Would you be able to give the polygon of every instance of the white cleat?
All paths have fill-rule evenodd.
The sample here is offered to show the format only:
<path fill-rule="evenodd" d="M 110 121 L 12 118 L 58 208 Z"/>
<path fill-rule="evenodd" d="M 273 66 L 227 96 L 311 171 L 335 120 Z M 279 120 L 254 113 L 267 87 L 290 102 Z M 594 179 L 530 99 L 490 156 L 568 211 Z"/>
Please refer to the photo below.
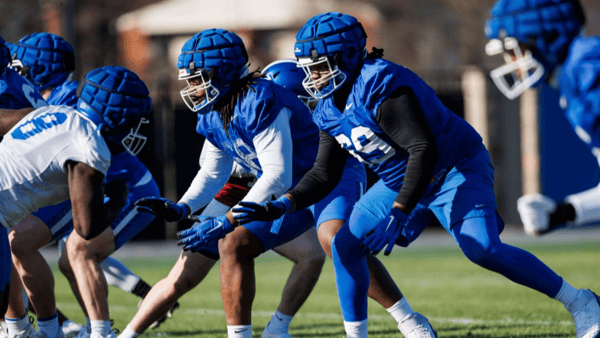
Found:
<path fill-rule="evenodd" d="M 80 331 L 85 330 L 85 326 L 77 323 L 70 320 L 64 321 L 61 328 L 66 338 L 74 338 L 78 335 Z"/>
<path fill-rule="evenodd" d="M 1 321 L 0 324 L 0 338 L 8 338 L 8 330 L 5 321 Z"/>
<path fill-rule="evenodd" d="M 292 338 L 292 337 L 288 332 L 280 333 L 274 333 L 269 331 L 269 327 L 270 321 L 265 328 L 262 334 L 261 338 Z"/>
<path fill-rule="evenodd" d="M 0 338 L 8 338 L 8 330 L 5 321 L 1 321 L 3 322 L 0 322 Z"/>
<path fill-rule="evenodd" d="M 517 209 L 524 227 L 524 231 L 529 235 L 539 236 L 549 230 L 550 214 L 556 210 L 556 202 L 551 198 L 541 194 L 528 194 L 520 197 L 517 201 Z"/>
<path fill-rule="evenodd" d="M 578 294 L 576 300 L 567 307 L 574 319 L 576 328 L 577 338 L 596 338 L 600 337 L 600 299 L 596 294 L 589 290 L 580 289 Z"/>
<path fill-rule="evenodd" d="M 420 314 L 416 312 L 412 314 L 407 316 L 399 323 L 398 327 L 401 332 L 405 338 L 438 338 L 437 333 L 432 327 L 429 322 L 427 318 Z"/>
<path fill-rule="evenodd" d="M 8 335 L 9 338 L 45 338 L 45 336 L 39 332 L 35 330 L 33 326 L 29 323 L 26 328 L 26 329 L 14 335 Z"/>
<path fill-rule="evenodd" d="M 114 331 L 111 329 L 109 333 L 107 333 L 109 334 L 104 336 L 99 333 L 95 332 L 92 332 L 90 336 L 90 338 L 117 338 L 117 337 Z"/>

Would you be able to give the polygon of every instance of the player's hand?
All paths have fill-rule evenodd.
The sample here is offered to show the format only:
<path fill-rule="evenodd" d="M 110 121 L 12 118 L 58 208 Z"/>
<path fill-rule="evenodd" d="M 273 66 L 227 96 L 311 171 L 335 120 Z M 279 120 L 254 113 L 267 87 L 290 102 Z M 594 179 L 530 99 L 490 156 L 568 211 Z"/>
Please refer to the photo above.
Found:
<path fill-rule="evenodd" d="M 384 253 L 386 256 L 390 254 L 396 242 L 407 222 L 408 216 L 406 213 L 396 208 L 391 208 L 390 212 L 387 217 L 378 223 L 374 230 L 365 236 L 362 243 L 365 253 L 376 255 L 385 247 L 387 248 Z"/>
<path fill-rule="evenodd" d="M 529 235 L 539 236 L 550 231 L 550 214 L 556 210 L 556 202 L 551 198 L 541 194 L 528 194 L 521 197 L 517 200 L 517 209 L 523 224 L 525 232 Z"/>
<path fill-rule="evenodd" d="M 282 196 L 276 200 L 258 204 L 259 203 L 241 201 L 231 209 L 234 215 L 234 219 L 238 221 L 240 225 L 255 221 L 271 221 L 281 218 L 291 207 L 291 202 L 286 196 Z"/>
<path fill-rule="evenodd" d="M 179 221 L 189 214 L 189 208 L 183 203 L 177 203 L 173 202 L 168 199 L 160 197 L 146 197 L 138 200 L 135 204 L 137 206 L 137 210 L 143 212 L 148 212 L 169 222 Z"/>
<path fill-rule="evenodd" d="M 192 252 L 196 252 L 203 246 L 213 241 L 218 240 L 224 237 L 234 229 L 225 214 L 216 218 L 210 217 L 193 215 L 188 218 L 196 222 L 199 222 L 189 229 L 178 232 L 176 237 L 180 240 L 176 244 L 182 246 L 184 251 L 191 250 Z"/>

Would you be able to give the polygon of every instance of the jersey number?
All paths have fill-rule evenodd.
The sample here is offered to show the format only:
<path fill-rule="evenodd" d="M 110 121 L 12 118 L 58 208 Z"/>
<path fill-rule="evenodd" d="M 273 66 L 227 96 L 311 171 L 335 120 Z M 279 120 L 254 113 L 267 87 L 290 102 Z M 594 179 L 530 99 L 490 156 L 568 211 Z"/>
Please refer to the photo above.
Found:
<path fill-rule="evenodd" d="M 33 93 L 35 93 L 35 89 L 30 85 L 26 84 L 23 84 L 22 89 L 24 94 L 28 101 L 32 104 L 33 108 L 39 108 L 47 105 L 45 101 L 43 99 L 39 99 L 39 100 L 32 96 Z"/>
<path fill-rule="evenodd" d="M 11 136 L 15 139 L 25 140 L 33 136 L 53 127 L 61 124 L 66 121 L 67 117 L 66 113 L 49 113 L 51 114 L 46 114 L 29 121 L 27 121 L 20 125 L 12 132 Z"/>
<path fill-rule="evenodd" d="M 388 144 L 383 140 L 377 136 L 374 132 L 367 128 L 359 125 L 351 130 L 351 141 L 346 135 L 342 134 L 335 136 L 336 140 L 355 157 L 361 162 L 371 166 L 380 164 L 395 154 L 395 149 Z"/>

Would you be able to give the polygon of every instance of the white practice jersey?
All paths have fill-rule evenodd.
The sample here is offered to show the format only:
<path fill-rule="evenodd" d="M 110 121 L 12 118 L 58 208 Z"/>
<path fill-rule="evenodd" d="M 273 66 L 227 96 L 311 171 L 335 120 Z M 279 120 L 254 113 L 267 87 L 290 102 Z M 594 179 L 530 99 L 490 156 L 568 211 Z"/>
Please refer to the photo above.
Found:
<path fill-rule="evenodd" d="M 48 106 L 37 109 L 26 116 L 5 135 L 0 145 L 0 223 L 6 227 L 13 227 L 25 216 L 42 207 L 59 203 L 69 198 L 68 176 L 65 164 L 70 160 L 87 164 L 105 175 L 110 165 L 110 151 L 97 126 L 74 109 L 67 106 Z"/>

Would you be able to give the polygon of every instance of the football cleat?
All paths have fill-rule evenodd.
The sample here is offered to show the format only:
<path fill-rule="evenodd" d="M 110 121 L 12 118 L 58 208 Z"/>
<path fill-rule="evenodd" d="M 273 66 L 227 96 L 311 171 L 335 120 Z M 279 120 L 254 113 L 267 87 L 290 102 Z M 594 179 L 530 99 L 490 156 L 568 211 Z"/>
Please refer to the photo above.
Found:
<path fill-rule="evenodd" d="M 550 214 L 556 210 L 556 203 L 553 199 L 541 194 L 528 194 L 521 197 L 517 200 L 517 209 L 523 224 L 525 232 L 529 235 L 541 235 L 549 230 Z"/>
<path fill-rule="evenodd" d="M 596 338 L 600 337 L 600 298 L 593 292 L 589 290 L 580 289 L 576 299 L 567 308 L 573 317 L 575 322 L 577 338 Z"/>
<path fill-rule="evenodd" d="M 66 320 L 62 325 L 62 331 L 64 334 L 66 338 L 72 338 L 76 337 L 79 333 L 80 331 L 85 330 L 85 326 L 77 323 L 70 320 Z"/>
<path fill-rule="evenodd" d="M 44 335 L 34 329 L 34 327 L 29 323 L 26 328 L 26 329 L 14 335 L 8 335 L 9 338 L 46 338 Z M 61 333 L 63 332 L 59 332 L 59 334 Z"/>
<path fill-rule="evenodd" d="M 8 338 L 8 330 L 5 321 L 1 321 L 3 322 L 0 322 L 0 338 Z"/>
<path fill-rule="evenodd" d="M 269 331 L 269 327 L 270 321 L 265 328 L 262 334 L 261 338 L 292 338 L 292 337 L 288 332 L 278 333 L 274 333 Z"/>
<path fill-rule="evenodd" d="M 427 318 L 420 314 L 416 312 L 407 316 L 399 323 L 398 327 L 401 332 L 405 338 L 438 338 L 437 333 L 432 327 L 429 322 Z"/>

